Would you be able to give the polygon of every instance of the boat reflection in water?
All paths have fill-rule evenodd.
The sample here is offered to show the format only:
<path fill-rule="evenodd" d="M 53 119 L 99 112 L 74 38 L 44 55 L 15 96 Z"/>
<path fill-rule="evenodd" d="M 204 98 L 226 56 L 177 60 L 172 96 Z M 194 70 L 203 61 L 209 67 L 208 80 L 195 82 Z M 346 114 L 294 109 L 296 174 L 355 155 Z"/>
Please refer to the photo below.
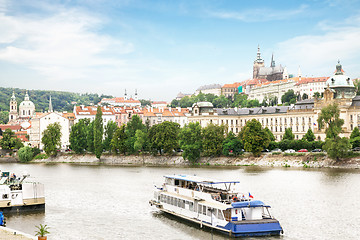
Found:
<path fill-rule="evenodd" d="M 165 182 L 161 187 L 155 187 L 154 198 L 148 202 L 164 212 L 198 224 L 202 227 L 204 226 L 221 232 L 233 237 L 252 236 L 279 235 L 284 232 L 278 221 L 270 213 L 269 208 L 271 207 L 258 200 L 254 200 L 250 193 L 242 193 L 235 190 L 235 186 L 240 182 L 236 181 L 220 181 L 188 175 L 166 175 Z"/>

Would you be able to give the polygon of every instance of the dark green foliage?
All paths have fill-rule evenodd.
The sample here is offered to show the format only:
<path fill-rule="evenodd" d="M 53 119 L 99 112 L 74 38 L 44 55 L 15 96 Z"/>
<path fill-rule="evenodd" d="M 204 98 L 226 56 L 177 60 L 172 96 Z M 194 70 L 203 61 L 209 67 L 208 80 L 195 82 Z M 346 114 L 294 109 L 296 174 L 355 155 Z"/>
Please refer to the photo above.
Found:
<path fill-rule="evenodd" d="M 313 142 L 315 140 L 315 136 L 312 130 L 309 128 L 307 132 L 304 136 L 303 139 L 304 139 L 309 142 Z"/>
<path fill-rule="evenodd" d="M 260 122 L 255 119 L 246 122 L 246 124 L 243 130 L 242 137 L 243 137 L 244 147 L 247 152 L 252 152 L 254 156 L 259 156 L 261 152 L 263 149 L 268 147 L 270 140 L 268 133 L 263 129 Z"/>
<path fill-rule="evenodd" d="M 179 100 L 173 99 L 171 102 L 170 107 L 175 108 L 176 107 L 180 107 L 180 103 Z"/>
<path fill-rule="evenodd" d="M 31 90 L 29 93 L 30 100 L 34 102 L 37 111 L 48 111 L 49 100 L 51 94 L 53 109 L 57 111 L 67 111 L 72 112 L 74 103 L 78 105 L 87 105 L 96 104 L 103 98 L 112 98 L 112 96 L 106 95 L 102 95 L 87 93 L 83 94 L 68 92 L 54 91 L 35 90 Z M 18 105 L 22 100 L 23 102 L 26 91 L 25 89 L 11 88 L 0 88 L 0 111 L 9 111 L 9 104 L 11 96 L 14 90 L 16 98 Z"/>
<path fill-rule="evenodd" d="M 111 145 L 113 152 L 118 153 L 122 153 L 125 155 L 127 151 L 127 146 L 126 144 L 127 136 L 125 132 L 127 126 L 123 125 L 119 128 L 117 128 L 111 141 Z"/>
<path fill-rule="evenodd" d="M 200 124 L 198 122 L 194 123 L 190 123 L 182 128 L 179 135 L 180 143 L 180 147 L 183 151 L 182 155 L 184 159 L 188 159 L 191 163 L 194 163 L 198 161 L 200 157 L 202 149 L 202 141 L 201 128 Z"/>
<path fill-rule="evenodd" d="M 8 122 L 9 118 L 9 112 L 7 111 L 0 111 L 0 124 L 6 124 Z"/>
<path fill-rule="evenodd" d="M 103 151 L 103 142 L 102 144 L 103 138 L 103 126 L 102 111 L 100 106 L 98 106 L 97 109 L 97 111 L 94 122 L 94 148 L 95 154 L 98 159 L 100 159 L 101 156 Z"/>
<path fill-rule="evenodd" d="M 241 140 L 235 136 L 236 135 L 232 132 L 229 132 L 226 138 L 224 139 L 223 144 L 223 155 L 227 156 L 229 155 L 233 155 L 237 156 L 241 154 L 242 154 L 243 145 Z"/>
<path fill-rule="evenodd" d="M 142 122 L 139 116 L 137 115 L 133 115 L 130 121 L 127 123 L 126 127 L 127 143 L 127 148 L 129 153 L 134 153 L 136 152 L 134 146 L 136 140 L 136 136 L 135 135 L 137 130 L 146 131 L 146 127 Z"/>
<path fill-rule="evenodd" d="M 34 157 L 41 153 L 40 149 L 36 147 L 34 147 L 33 149 L 32 147 L 33 157 Z"/>
<path fill-rule="evenodd" d="M 44 146 L 44 150 L 48 156 L 56 156 L 57 154 L 57 150 L 60 149 L 61 143 L 61 128 L 60 124 L 56 122 L 57 123 L 49 124 L 48 127 L 44 130 L 42 140 L 41 138 L 42 143 Z"/>
<path fill-rule="evenodd" d="M 112 121 L 110 121 L 106 124 L 104 134 L 104 143 L 103 141 L 104 149 L 107 151 L 111 152 L 111 141 L 113 137 L 115 132 L 118 127 L 116 123 Z"/>
<path fill-rule="evenodd" d="M 140 99 L 139 101 L 141 102 L 141 106 L 145 107 L 146 106 L 151 106 L 151 100 Z"/>
<path fill-rule="evenodd" d="M 2 137 L 0 140 L 0 147 L 3 149 L 12 150 L 21 148 L 23 145 L 20 139 L 16 137 L 14 132 L 12 130 L 8 129 L 7 129 L 2 133 Z"/>
<path fill-rule="evenodd" d="M 80 119 L 78 123 L 74 124 L 71 128 L 71 130 L 69 138 L 70 144 L 70 148 L 79 154 L 83 153 L 87 147 L 87 128 L 89 124 L 90 120 L 88 119 Z"/>
<path fill-rule="evenodd" d="M 305 92 L 302 96 L 302 100 L 308 99 L 308 96 Z"/>
<path fill-rule="evenodd" d="M 292 104 L 296 102 L 296 96 L 294 92 L 294 90 L 290 89 L 292 90 L 288 90 L 281 98 L 281 100 L 283 104 L 286 103 Z"/>
<path fill-rule="evenodd" d="M 149 136 L 151 147 L 152 152 L 154 153 L 158 153 L 162 154 L 163 152 L 165 153 L 172 154 L 174 150 L 178 149 L 179 147 L 179 143 L 178 141 L 179 137 L 180 127 L 178 123 L 170 122 L 166 121 L 159 124 L 155 125 L 150 128 L 149 132 Z"/>
<path fill-rule="evenodd" d="M 344 120 L 340 118 L 340 111 L 337 105 L 335 103 L 323 108 L 320 115 L 318 119 L 318 123 L 320 128 L 327 126 L 325 131 L 326 137 L 325 143 L 323 147 L 325 151 L 327 151 L 328 155 L 332 158 L 338 160 L 347 156 L 348 156 L 351 145 L 348 138 L 340 138 L 339 135 L 342 130 L 342 125 L 344 124 Z"/>
<path fill-rule="evenodd" d="M 358 127 L 355 127 L 352 132 L 350 136 L 350 139 L 353 139 L 357 137 L 360 137 L 360 132 Z"/>
<path fill-rule="evenodd" d="M 21 148 L 20 148 L 18 152 L 18 156 L 20 161 L 24 163 L 27 162 L 31 161 L 33 158 L 33 152 L 31 148 L 32 147 L 26 146 Z"/>
<path fill-rule="evenodd" d="M 138 129 L 137 131 L 136 129 L 135 137 L 134 148 L 135 152 L 142 152 L 146 150 L 148 150 L 149 146 L 148 133 L 142 130 Z"/>
<path fill-rule="evenodd" d="M 273 134 L 267 126 L 264 130 L 268 135 L 270 140 L 271 141 L 275 141 L 275 138 Z"/>
<path fill-rule="evenodd" d="M 321 94 L 319 92 L 315 92 L 313 96 L 315 98 L 320 98 Z"/>
<path fill-rule="evenodd" d="M 87 128 L 86 133 L 87 131 L 87 148 L 86 148 L 88 152 L 94 153 L 95 150 L 94 145 L 94 121 L 92 121 L 88 124 Z"/>
<path fill-rule="evenodd" d="M 292 129 L 290 128 L 286 128 L 285 131 L 284 135 L 282 139 L 285 140 L 294 140 L 295 136 L 292 132 Z"/>
<path fill-rule="evenodd" d="M 221 155 L 223 149 L 223 145 L 225 130 L 226 129 L 224 125 L 219 126 L 211 123 L 204 128 L 202 129 L 203 143 L 203 152 L 204 156 L 208 156 L 212 157 Z"/>
<path fill-rule="evenodd" d="M 279 143 L 275 141 L 270 141 L 268 148 L 270 151 L 276 149 L 276 148 L 280 148 L 279 145 Z"/>

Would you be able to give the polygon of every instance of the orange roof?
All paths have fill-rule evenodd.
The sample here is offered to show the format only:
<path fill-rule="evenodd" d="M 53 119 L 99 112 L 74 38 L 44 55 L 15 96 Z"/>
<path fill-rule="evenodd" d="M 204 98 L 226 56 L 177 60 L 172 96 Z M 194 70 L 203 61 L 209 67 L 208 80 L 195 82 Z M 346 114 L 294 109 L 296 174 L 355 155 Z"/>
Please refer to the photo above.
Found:
<path fill-rule="evenodd" d="M 63 115 L 62 116 L 66 118 L 74 118 L 75 116 L 75 114 L 73 113 L 63 113 Z"/>
<path fill-rule="evenodd" d="M 296 85 L 305 84 L 313 82 L 325 82 L 330 78 L 328 77 L 314 77 L 316 78 L 312 77 L 314 78 L 303 78 L 299 79 L 299 80 L 296 84 Z"/>
<path fill-rule="evenodd" d="M 104 103 L 108 102 L 123 103 L 142 103 L 138 100 L 134 100 L 133 98 L 130 98 L 126 100 L 125 101 L 124 97 L 118 97 L 114 98 L 103 98 L 101 101 L 101 103 L 106 102 Z"/>
<path fill-rule="evenodd" d="M 10 124 L 0 124 L 0 128 L 3 132 L 4 131 L 7 129 L 11 129 L 13 131 L 17 131 L 21 130 L 21 125 L 19 124 L 12 125 Z"/>
<path fill-rule="evenodd" d="M 93 106 L 83 106 L 85 107 L 80 106 L 76 106 L 75 110 L 77 115 L 96 115 L 97 111 L 97 107 Z M 115 114 L 113 108 L 107 107 L 101 107 L 102 113 L 104 114 L 111 115 Z"/>
<path fill-rule="evenodd" d="M 181 108 L 180 111 L 176 108 L 171 108 L 171 111 L 170 108 L 153 108 L 152 110 L 148 108 L 143 108 L 144 116 L 155 116 L 158 114 L 160 114 L 165 117 L 172 117 L 170 116 L 176 117 L 180 117 L 185 116 L 185 113 L 189 113 L 189 110 L 186 108 Z"/>
<path fill-rule="evenodd" d="M 223 88 L 237 88 L 242 84 L 240 82 L 236 82 L 232 84 L 227 84 L 223 85 L 222 89 Z"/>
<path fill-rule="evenodd" d="M 26 142 L 29 141 L 27 137 L 27 131 L 19 131 L 15 133 L 15 136 L 21 140 L 22 142 Z"/>

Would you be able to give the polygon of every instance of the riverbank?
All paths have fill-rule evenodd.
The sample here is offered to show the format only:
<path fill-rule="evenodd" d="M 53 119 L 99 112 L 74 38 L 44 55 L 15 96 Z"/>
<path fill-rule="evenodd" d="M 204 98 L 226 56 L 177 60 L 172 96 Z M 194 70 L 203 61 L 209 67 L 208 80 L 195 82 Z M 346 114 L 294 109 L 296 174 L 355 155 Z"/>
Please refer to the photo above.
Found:
<path fill-rule="evenodd" d="M 205 166 L 252 166 L 275 167 L 317 168 L 335 168 L 356 169 L 360 169 L 360 157 L 356 157 L 338 161 L 333 160 L 329 158 L 323 153 L 308 153 L 280 154 L 266 153 L 258 157 L 254 157 L 250 154 L 245 154 L 239 157 L 218 157 L 208 158 L 204 157 L 197 163 L 194 165 Z M 61 154 L 56 157 L 51 157 L 47 159 L 43 159 L 33 160 L 34 163 L 63 163 L 86 164 L 96 164 L 130 166 L 181 166 L 181 167 L 190 165 L 189 161 L 183 159 L 181 155 L 173 156 L 164 156 L 142 155 L 135 156 L 113 155 L 103 154 L 100 160 L 91 154 L 78 155 L 76 154 Z M 0 162 L 13 162 L 14 159 L 7 160 L 2 158 Z"/>
<path fill-rule="evenodd" d="M 5 227 L 0 227 L 0 239 L 13 240 L 33 240 L 37 239 L 37 237 L 24 233 L 21 232 L 17 230 L 12 229 Z"/>

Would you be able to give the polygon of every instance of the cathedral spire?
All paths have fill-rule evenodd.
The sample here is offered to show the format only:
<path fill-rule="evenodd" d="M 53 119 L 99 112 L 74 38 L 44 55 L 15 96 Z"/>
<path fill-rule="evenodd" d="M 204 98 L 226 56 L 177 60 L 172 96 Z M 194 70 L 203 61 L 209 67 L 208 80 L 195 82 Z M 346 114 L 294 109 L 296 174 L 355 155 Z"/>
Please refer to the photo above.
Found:
<path fill-rule="evenodd" d="M 274 54 L 272 53 L 271 63 L 271 67 L 275 67 Z"/>
<path fill-rule="evenodd" d="M 135 100 L 138 100 L 137 88 L 136 90 L 135 88 Z"/>
<path fill-rule="evenodd" d="M 14 91 L 13 91 L 11 99 L 13 101 L 17 100 L 16 99 Z"/>
<path fill-rule="evenodd" d="M 258 45 L 257 57 L 255 61 L 255 62 L 262 63 L 265 61 L 261 58 L 260 46 Z"/>
<path fill-rule="evenodd" d="M 299 65 L 298 70 L 298 77 L 301 78 L 302 76 L 301 70 Z"/>
<path fill-rule="evenodd" d="M 29 101 L 29 97 L 27 89 L 26 92 L 24 99 L 25 101 Z"/>
<path fill-rule="evenodd" d="M 50 96 L 49 101 L 49 107 L 48 112 L 53 112 L 52 102 L 51 98 L 51 94 Z"/>
<path fill-rule="evenodd" d="M 124 99 L 127 100 L 128 100 L 126 89 L 125 88 L 125 92 Z"/>

